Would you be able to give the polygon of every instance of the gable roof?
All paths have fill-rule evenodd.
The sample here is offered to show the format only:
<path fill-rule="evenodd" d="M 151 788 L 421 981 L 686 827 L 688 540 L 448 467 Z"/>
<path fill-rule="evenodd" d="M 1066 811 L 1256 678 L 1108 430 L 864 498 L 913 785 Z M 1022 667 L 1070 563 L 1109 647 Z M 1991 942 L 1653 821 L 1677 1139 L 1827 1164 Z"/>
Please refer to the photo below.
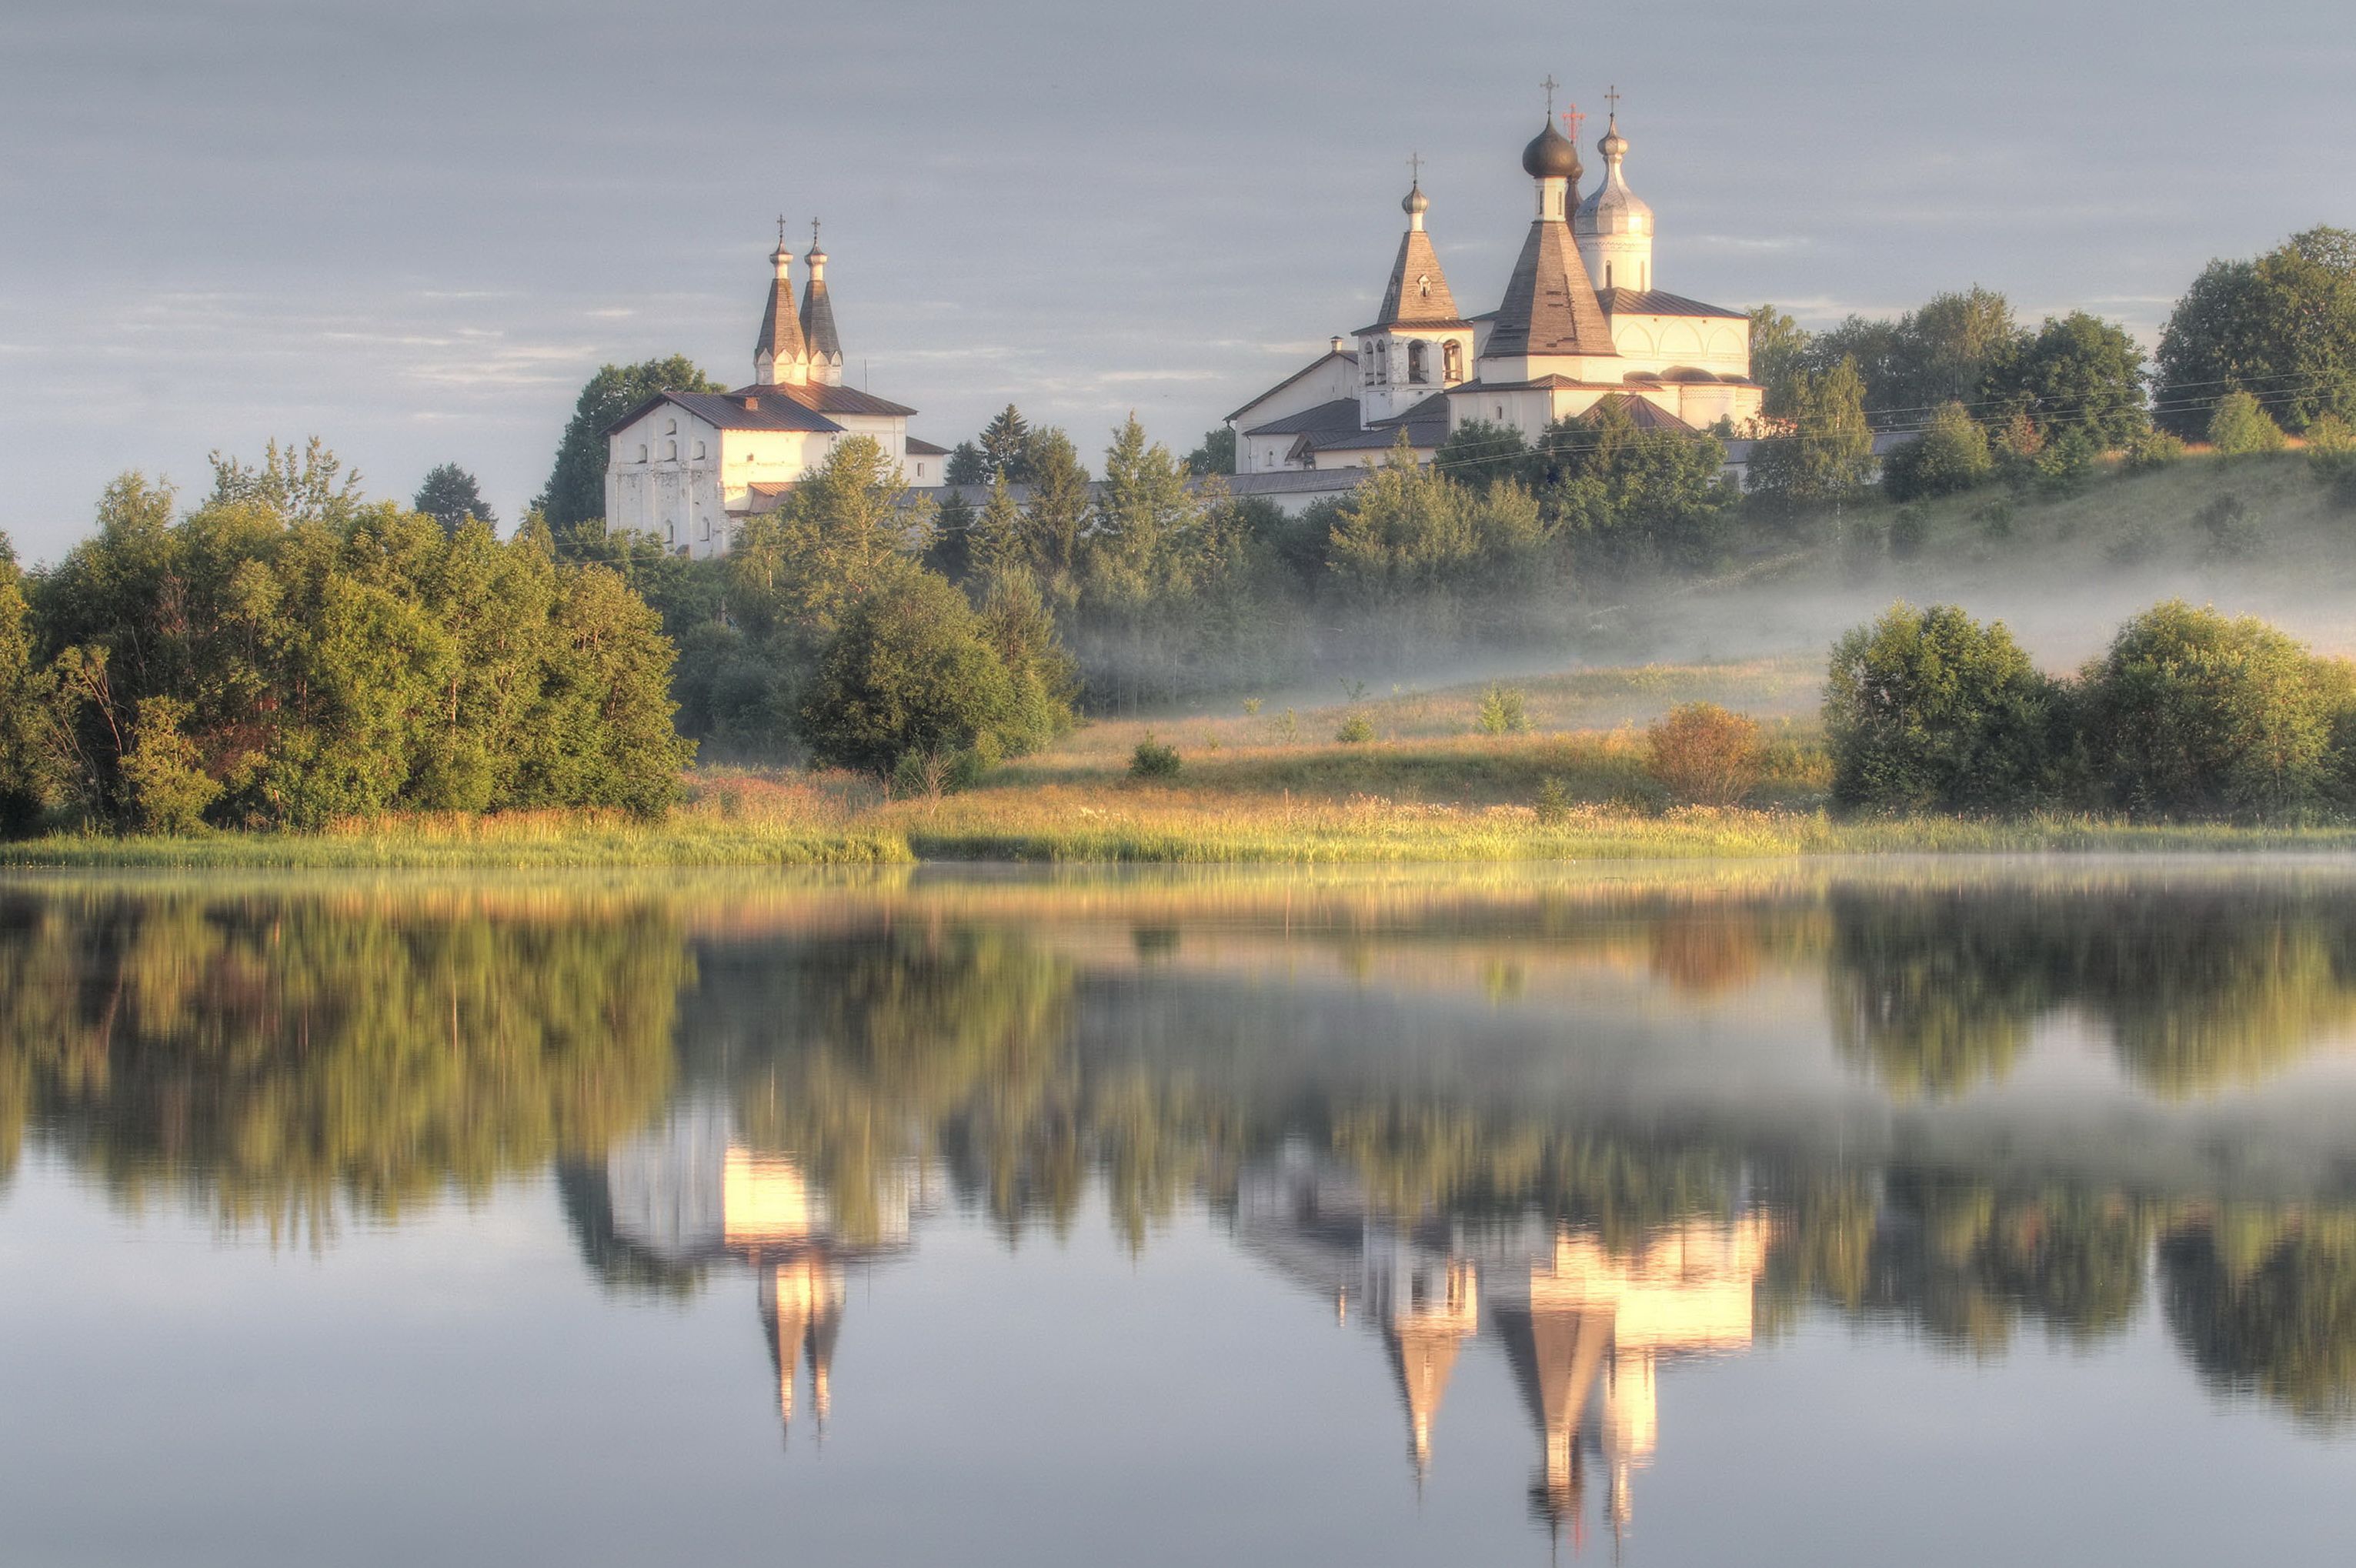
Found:
<path fill-rule="evenodd" d="M 1619 405 L 1635 429 L 1649 431 L 1669 431 L 1687 434 L 1698 433 L 1696 427 L 1665 410 L 1646 397 L 1633 393 L 1613 393 L 1599 400 L 1588 412 L 1591 415 L 1610 404 Z"/>
<path fill-rule="evenodd" d="M 1322 368 L 1335 359 L 1342 359 L 1355 366 L 1358 357 L 1354 350 L 1330 348 L 1325 354 L 1258 395 L 1226 417 L 1228 421 L 1239 418 L 1261 402 Z"/>
<path fill-rule="evenodd" d="M 1535 219 L 1509 281 L 1483 353 L 1484 357 L 1555 355 L 1616 356 L 1612 337 L 1569 225 L 1558 219 Z"/>
<path fill-rule="evenodd" d="M 718 429 L 825 433 L 841 432 L 845 428 L 798 401 L 777 395 L 788 389 L 781 387 L 755 387 L 731 393 L 664 392 L 652 396 L 605 428 L 608 436 L 637 421 L 658 406 L 669 403 Z"/>
<path fill-rule="evenodd" d="M 1599 291 L 1598 300 L 1606 315 L 1674 315 L 1745 320 L 1747 313 L 1722 308 L 1664 291 L 1614 288 Z"/>
<path fill-rule="evenodd" d="M 1405 231 L 1384 295 L 1376 325 L 1460 325 L 1459 313 L 1428 232 L 1419 227 Z"/>
<path fill-rule="evenodd" d="M 736 389 L 728 395 L 732 397 L 787 398 L 818 413 L 906 417 L 917 411 L 851 388 L 813 382 L 806 384 L 754 385 Z"/>
<path fill-rule="evenodd" d="M 909 455 L 933 456 L 945 456 L 949 454 L 949 450 L 916 437 L 907 437 L 905 443 L 905 449 Z"/>
<path fill-rule="evenodd" d="M 1248 436 L 1279 435 L 1308 432 L 1355 431 L 1360 427 L 1360 403 L 1355 398 L 1343 398 L 1330 400 L 1297 413 L 1254 427 L 1244 432 Z"/>

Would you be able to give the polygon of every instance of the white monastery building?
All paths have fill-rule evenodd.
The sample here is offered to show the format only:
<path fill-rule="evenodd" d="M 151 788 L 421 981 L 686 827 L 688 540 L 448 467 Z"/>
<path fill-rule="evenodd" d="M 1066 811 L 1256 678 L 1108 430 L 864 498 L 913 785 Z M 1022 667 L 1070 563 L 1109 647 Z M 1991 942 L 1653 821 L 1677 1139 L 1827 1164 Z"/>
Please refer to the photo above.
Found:
<path fill-rule="evenodd" d="M 608 526 L 651 532 L 680 554 L 701 559 L 727 553 L 734 519 L 770 510 L 846 436 L 865 435 L 879 443 L 913 486 L 939 485 L 948 453 L 906 434 L 915 410 L 842 384 L 844 358 L 814 222 L 806 283 L 798 307 L 781 219 L 779 242 L 771 258 L 774 272 L 755 347 L 753 384 L 724 393 L 669 392 L 651 398 L 609 426 L 605 513 Z"/>
<path fill-rule="evenodd" d="M 1461 314 L 1425 226 L 1430 204 L 1416 180 L 1402 204 L 1408 222 L 1375 322 L 1331 340 L 1330 351 L 1227 417 L 1237 432 L 1237 475 L 1355 468 L 1380 460 L 1404 435 L 1424 462 L 1451 432 L 1474 421 L 1512 427 L 1534 443 L 1554 421 L 1587 414 L 1606 399 L 1618 399 L 1641 426 L 1753 432 L 1764 391 L 1751 377 L 1749 317 L 1655 287 L 1653 210 L 1629 187 L 1624 166 L 1629 145 L 1617 128 L 1616 109 L 1598 148 L 1605 163 L 1601 183 L 1581 198 L 1582 167 L 1575 144 L 1558 128 L 1550 99 L 1544 130 L 1524 148 L 1521 165 L 1535 184 L 1535 215 L 1497 309 L 1468 318 Z"/>

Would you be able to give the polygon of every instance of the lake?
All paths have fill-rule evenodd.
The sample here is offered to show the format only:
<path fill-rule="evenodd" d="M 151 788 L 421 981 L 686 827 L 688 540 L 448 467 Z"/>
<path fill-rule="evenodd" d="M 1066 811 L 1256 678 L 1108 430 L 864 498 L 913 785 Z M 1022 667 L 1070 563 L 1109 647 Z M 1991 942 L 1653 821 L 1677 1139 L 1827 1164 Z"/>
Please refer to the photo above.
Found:
<path fill-rule="evenodd" d="M 1580 869 L 1099 873 L 905 869 L 831 876 L 9 876 L 0 888 L 0 1553 L 10 1564 L 561 1563 L 2296 1563 L 2342 1554 L 2356 1467 L 2356 868 L 2332 859 L 2046 859 Z"/>

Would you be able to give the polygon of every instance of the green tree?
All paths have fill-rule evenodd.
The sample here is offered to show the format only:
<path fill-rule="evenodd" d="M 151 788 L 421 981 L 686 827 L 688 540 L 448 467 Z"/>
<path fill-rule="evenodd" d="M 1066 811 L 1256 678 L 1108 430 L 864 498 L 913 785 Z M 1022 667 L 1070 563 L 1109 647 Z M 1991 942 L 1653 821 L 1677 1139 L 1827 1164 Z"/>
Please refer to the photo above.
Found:
<path fill-rule="evenodd" d="M 866 597 L 852 605 L 821 657 L 800 709 L 798 730 L 815 757 L 823 763 L 882 775 L 910 753 L 945 755 L 1000 742 L 1001 731 L 1015 715 L 1017 698 L 1006 664 L 984 635 L 981 623 L 959 591 L 935 573 L 913 572 L 891 593 Z"/>
<path fill-rule="evenodd" d="M 2077 432 L 2101 451 L 2126 449 L 2150 428 L 2145 399 L 2145 355 L 2125 329 L 2081 311 L 2046 319 L 2040 331 L 1990 357 L 1978 392 L 1987 420 L 1993 423 L 2013 413 L 2026 413 L 2049 438 L 2065 432 Z"/>
<path fill-rule="evenodd" d="M 2255 397 L 2239 389 L 2217 400 L 2208 424 L 2207 438 L 2219 456 L 2236 457 L 2281 452 L 2286 442 L 2283 432 Z"/>
<path fill-rule="evenodd" d="M 1033 432 L 1015 406 L 1010 404 L 987 424 L 977 440 L 981 460 L 980 483 L 1001 477 L 1013 484 L 1027 483 L 1032 477 L 1031 452 Z"/>
<path fill-rule="evenodd" d="M 2006 297 L 1976 284 L 1965 292 L 1940 294 L 1901 320 L 1896 330 L 1890 385 L 1868 389 L 1867 407 L 1871 413 L 1890 412 L 1905 423 L 1944 403 L 1976 399 L 1991 368 L 2016 356 L 2022 336 Z"/>
<path fill-rule="evenodd" d="M 1502 482 L 1526 481 L 1531 461 L 1531 448 L 1517 428 L 1473 419 L 1451 432 L 1437 448 L 1431 466 L 1437 474 L 1483 493 Z"/>
<path fill-rule="evenodd" d="M 1794 508 L 1826 505 L 1854 497 L 1867 485 L 1872 473 L 1872 434 L 1866 419 L 1864 382 L 1854 359 L 1846 357 L 1827 371 L 1804 373 L 1796 392 L 1790 432 L 1762 439 L 1753 445 L 1748 480 L 1752 492 L 1777 505 Z"/>
<path fill-rule="evenodd" d="M 901 583 L 931 540 L 932 515 L 928 503 L 912 499 L 899 466 L 873 437 L 852 436 L 836 443 L 821 464 L 775 512 L 750 517 L 740 525 L 725 567 L 729 612 L 747 631 L 789 662 L 808 657 L 833 636 L 850 607 L 867 597 Z"/>
<path fill-rule="evenodd" d="M 482 500 L 475 476 L 455 464 L 444 464 L 427 474 L 412 503 L 413 510 L 437 519 L 446 530 L 455 533 L 469 516 L 496 529 L 498 519 L 495 512 Z"/>
<path fill-rule="evenodd" d="M 970 485 L 986 484 L 989 480 L 980 449 L 973 442 L 960 442 L 952 451 L 945 469 L 945 483 L 951 485 Z"/>
<path fill-rule="evenodd" d="M 2053 789 L 2055 723 L 2063 698 L 2056 684 L 2036 668 L 2000 622 L 1983 625 L 1951 605 L 1920 610 L 1901 603 L 1871 624 L 1852 629 L 1835 645 L 1827 673 L 1824 723 L 1834 761 L 1833 800 L 1845 808 L 1893 811 L 2006 811 L 2034 805 Z"/>
<path fill-rule="evenodd" d="M 584 385 L 558 445 L 549 480 L 532 504 L 564 551 L 577 541 L 602 532 L 605 503 L 605 478 L 609 458 L 606 429 L 652 397 L 666 392 L 712 392 L 725 389 L 684 356 L 675 355 L 626 366 L 604 365 Z"/>
<path fill-rule="evenodd" d="M 215 451 L 208 456 L 215 475 L 215 486 L 209 504 L 219 507 L 248 503 L 265 508 L 293 523 L 316 523 L 337 528 L 349 523 L 362 502 L 359 472 L 348 472 L 318 436 L 312 436 L 299 454 L 291 444 L 282 448 L 274 439 L 268 442 L 263 461 L 258 465 L 248 465 Z"/>
<path fill-rule="evenodd" d="M 2254 261 L 2213 261 L 2175 308 L 2162 333 L 2157 361 L 2156 412 L 2162 424 L 2182 437 L 2202 435 L 2217 400 L 2230 392 L 2254 393 L 2276 411 L 2282 423 L 2297 433 L 2326 411 L 2356 421 L 2356 232 L 2317 227 Z"/>
<path fill-rule="evenodd" d="M 1902 502 L 1968 490 L 1985 482 L 1995 469 L 1986 430 L 1957 402 L 1943 403 L 1932 416 L 1920 438 L 1894 450 L 1884 462 L 1883 488 L 1891 498 Z"/>
<path fill-rule="evenodd" d="M 1769 420 L 1789 419 L 1795 411 L 1800 378 L 1810 363 L 1813 337 L 1791 316 L 1770 304 L 1762 304 L 1750 312 L 1750 346 L 1751 376 L 1765 390 L 1762 413 Z"/>
<path fill-rule="evenodd" d="M 1237 432 L 1229 424 L 1205 432 L 1202 442 L 1184 460 L 1187 473 L 1197 477 L 1236 473 L 1237 451 Z"/>
<path fill-rule="evenodd" d="M 1543 539 L 1535 498 L 1518 484 L 1505 483 L 1480 495 L 1419 464 L 1403 432 L 1382 465 L 1343 503 L 1327 547 L 1330 571 L 1349 592 L 1368 602 L 1386 602 L 1436 590 L 1495 586 L 1535 556 Z"/>
<path fill-rule="evenodd" d="M 1062 431 L 1051 429 L 1034 435 L 1030 446 L 1032 494 L 1023 509 L 1024 562 L 1052 605 L 1063 610 L 1076 603 L 1082 590 L 1084 540 L 1091 520 L 1091 478 L 1074 444 Z"/>
<path fill-rule="evenodd" d="M 2083 677 L 2089 741 L 2111 803 L 2130 811 L 2168 816 L 2261 816 L 2318 805 L 2329 788 L 2333 714 L 2344 704 L 2344 680 L 2289 636 L 2254 618 L 2233 619 L 2171 600 L 2126 623 L 2106 653 Z"/>
<path fill-rule="evenodd" d="M 1601 400 L 1588 413 L 1552 424 L 1534 453 L 1541 517 L 1582 548 L 1582 558 L 1616 566 L 1648 560 L 1679 571 L 1706 571 L 1719 565 L 1731 545 L 1730 514 L 1736 494 L 1723 477 L 1724 446 L 1713 436 L 1638 426 L 1629 400 L 1615 395 Z"/>
<path fill-rule="evenodd" d="M 41 709 L 44 699 L 37 679 L 29 611 L 23 591 L 22 577 L 6 535 L 0 532 L 0 835 L 16 835 L 30 828 L 43 809 L 48 795 Z"/>

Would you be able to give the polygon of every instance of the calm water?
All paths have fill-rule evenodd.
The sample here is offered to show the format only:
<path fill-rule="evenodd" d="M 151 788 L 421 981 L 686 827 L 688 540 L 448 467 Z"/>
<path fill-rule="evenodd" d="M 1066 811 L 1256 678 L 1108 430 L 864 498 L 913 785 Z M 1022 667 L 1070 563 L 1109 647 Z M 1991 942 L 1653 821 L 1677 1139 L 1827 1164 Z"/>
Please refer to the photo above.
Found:
<path fill-rule="evenodd" d="M 0 883 L 0 1561 L 12 1564 L 423 1563 L 2244 1563 L 2344 1559 L 2356 1478 L 2356 867 L 2280 861 L 1187 878 L 17 880 Z"/>

